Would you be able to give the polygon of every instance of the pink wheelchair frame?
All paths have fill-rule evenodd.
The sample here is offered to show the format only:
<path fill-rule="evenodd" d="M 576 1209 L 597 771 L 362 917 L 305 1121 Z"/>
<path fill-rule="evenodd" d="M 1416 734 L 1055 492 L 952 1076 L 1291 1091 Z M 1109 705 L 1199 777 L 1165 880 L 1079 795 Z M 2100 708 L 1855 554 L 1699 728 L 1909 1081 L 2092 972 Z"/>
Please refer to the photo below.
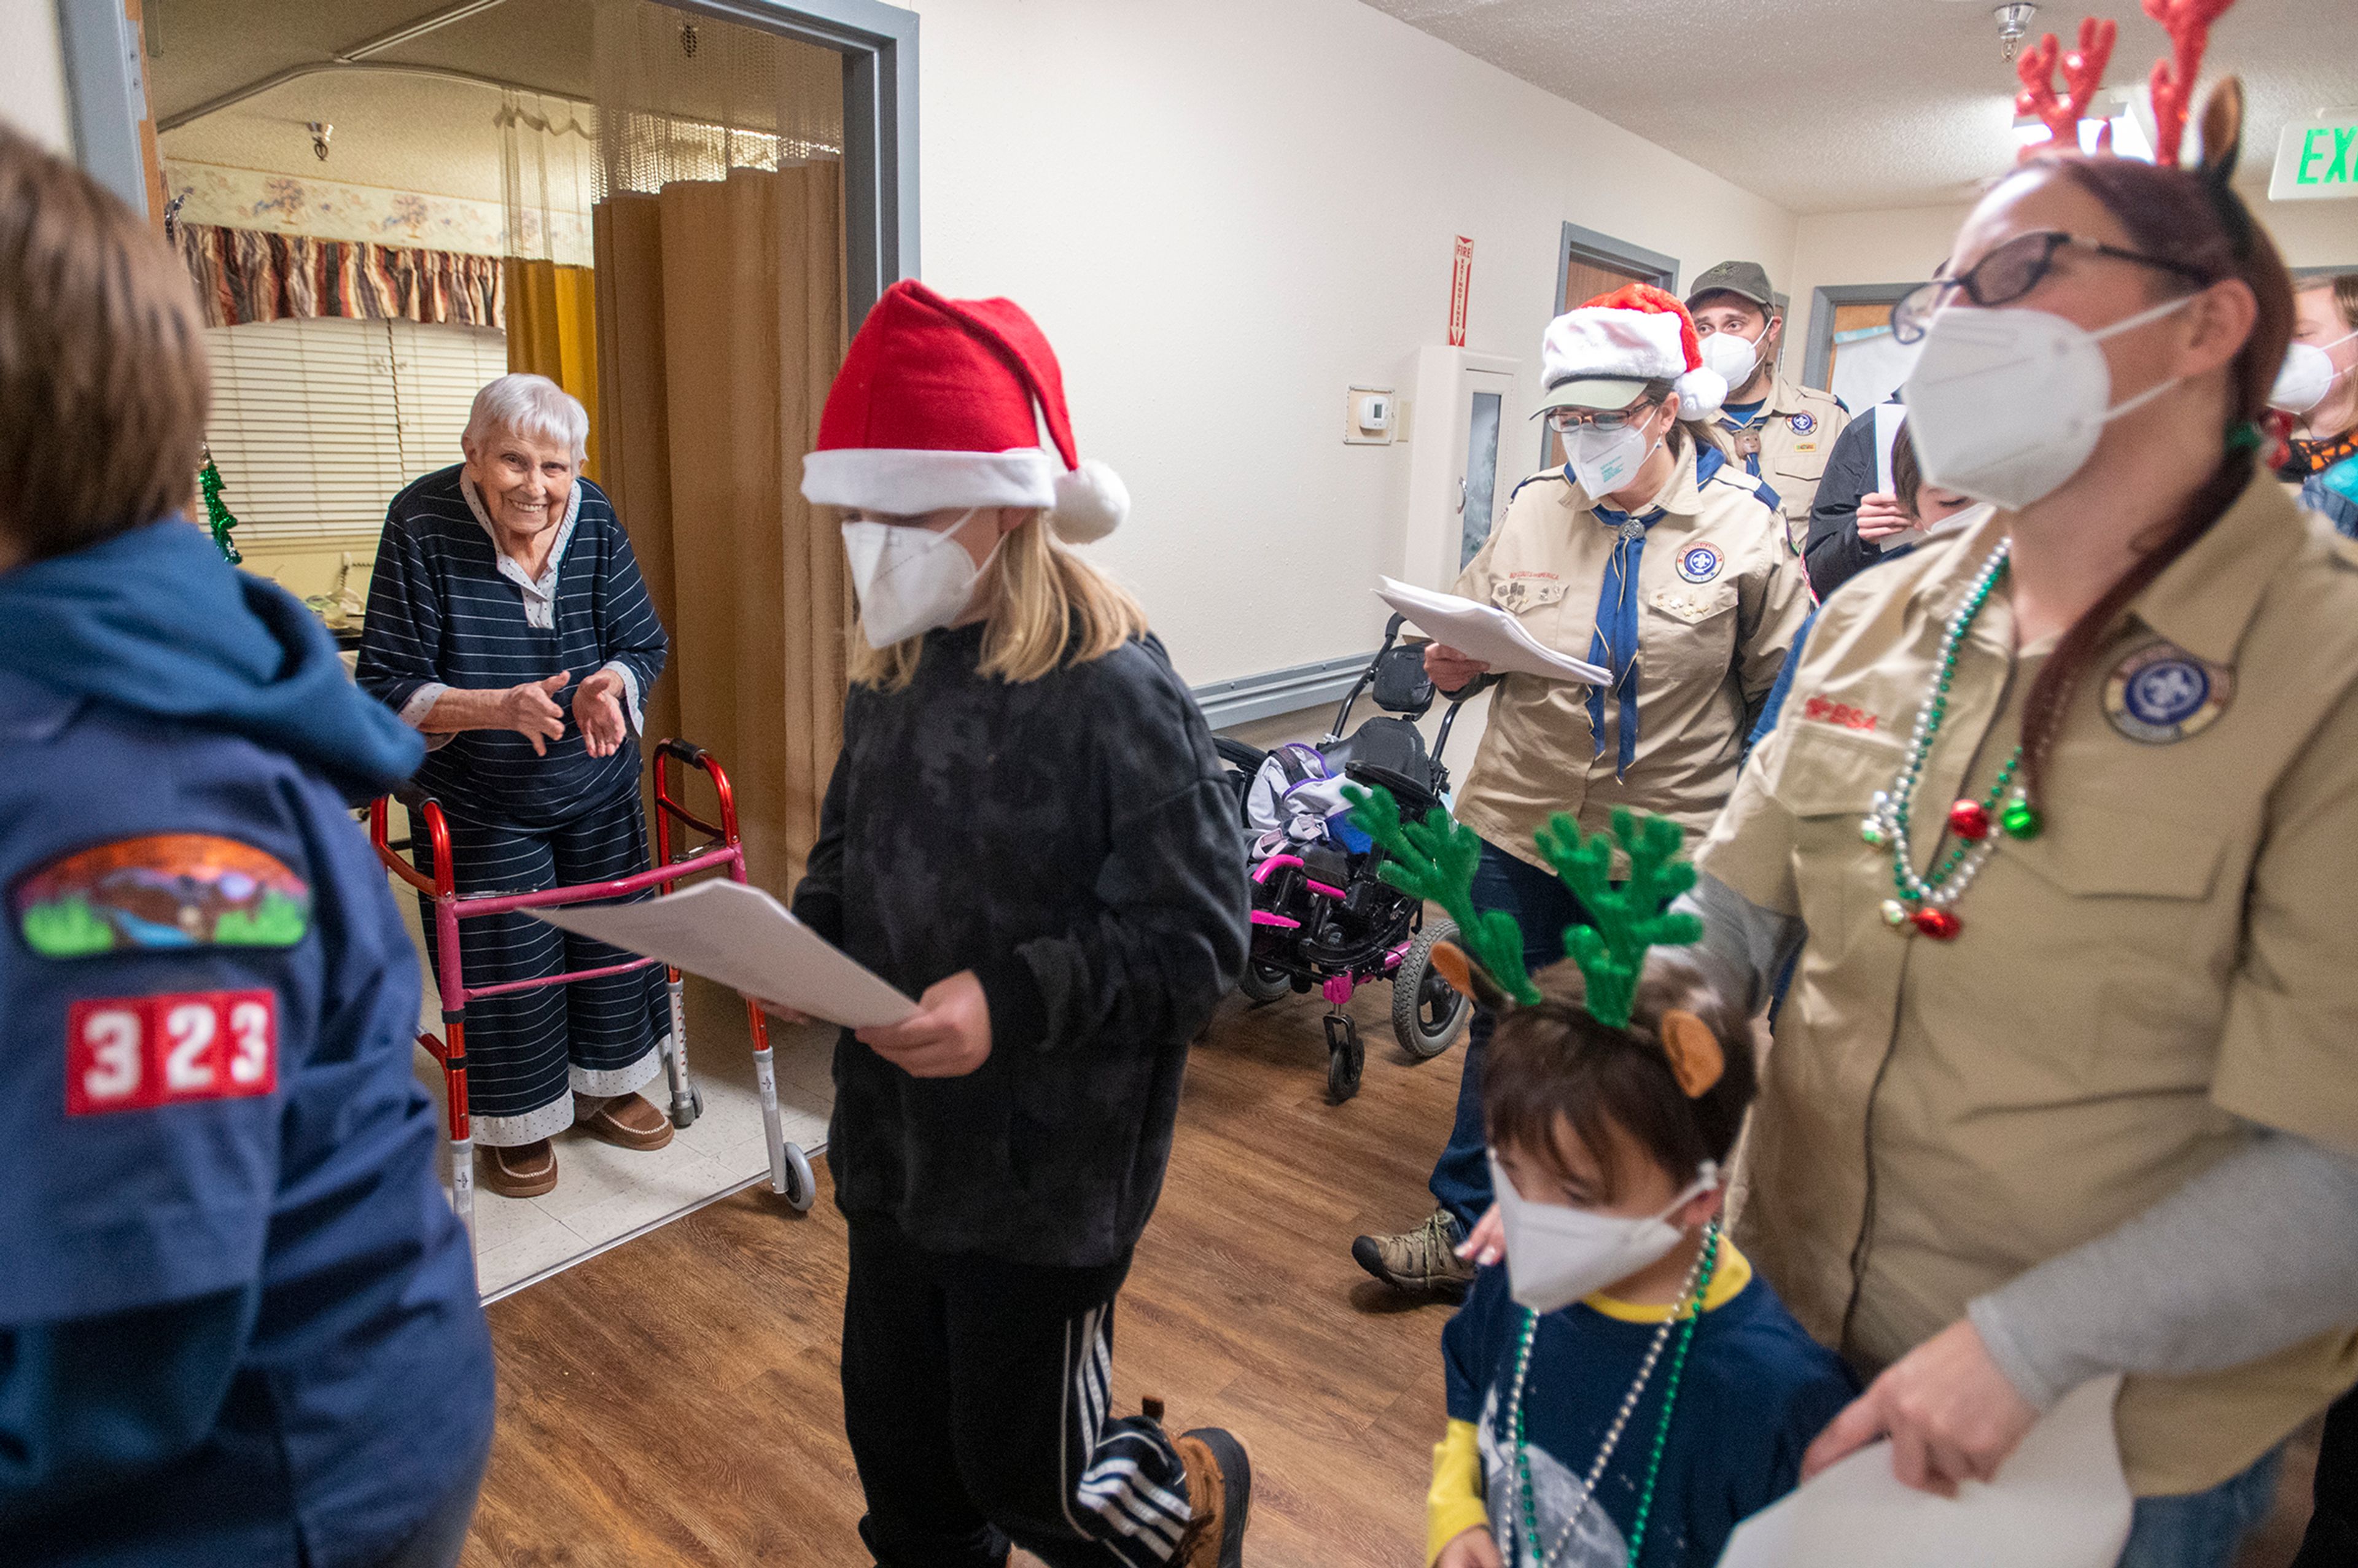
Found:
<path fill-rule="evenodd" d="M 476 987 L 464 984 L 460 923 L 493 914 L 612 899 L 655 886 L 667 894 L 681 878 L 721 869 L 741 884 L 747 881 L 731 787 L 724 769 L 703 748 L 668 738 L 654 749 L 654 868 L 606 881 L 524 892 L 460 895 L 455 888 L 448 823 L 439 804 L 429 797 L 412 815 L 413 835 L 421 824 L 433 850 L 434 876 L 420 873 L 403 853 L 412 840 L 388 840 L 389 797 L 371 802 L 370 840 L 385 867 L 432 903 L 443 1036 L 423 1032 L 416 1039 L 444 1070 L 451 1168 L 450 1203 L 473 1240 L 474 1181 L 465 1041 L 465 1010 L 471 1000 L 633 971 L 661 962 L 652 957 L 543 978 Z M 766 1017 L 750 1001 L 747 1006 L 773 1191 L 797 1210 L 808 1209 L 815 1195 L 814 1178 L 805 1152 L 784 1138 Z M 689 1128 L 702 1108 L 701 1096 L 688 1073 L 682 974 L 672 968 L 667 970 L 671 1049 L 665 1056 L 674 1126 Z M 706 773 L 718 798 L 718 826 L 693 814 L 673 792 L 670 762 Z M 694 849 L 685 839 L 687 829 L 704 836 L 704 848 Z M 673 823 L 684 829 L 677 855 L 673 850 Z"/>

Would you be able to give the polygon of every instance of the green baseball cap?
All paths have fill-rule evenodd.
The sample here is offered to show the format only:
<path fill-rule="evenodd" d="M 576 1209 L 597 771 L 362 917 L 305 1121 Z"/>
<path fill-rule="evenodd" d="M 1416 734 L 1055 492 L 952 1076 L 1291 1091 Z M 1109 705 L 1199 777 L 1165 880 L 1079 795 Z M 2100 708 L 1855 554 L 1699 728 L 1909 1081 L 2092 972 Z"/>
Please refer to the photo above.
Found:
<path fill-rule="evenodd" d="M 1649 384 L 1643 380 L 1621 378 L 1574 378 L 1546 389 L 1532 417 L 1559 409 L 1572 407 L 1592 410 L 1617 410 L 1626 408 L 1644 393 Z"/>
<path fill-rule="evenodd" d="M 1768 312 L 1775 309 L 1775 294 L 1764 267 L 1755 262 L 1727 261 L 1711 267 L 1697 279 L 1686 297 L 1685 303 L 1691 312 L 1699 299 L 1714 293 L 1733 293 L 1751 301 Z"/>

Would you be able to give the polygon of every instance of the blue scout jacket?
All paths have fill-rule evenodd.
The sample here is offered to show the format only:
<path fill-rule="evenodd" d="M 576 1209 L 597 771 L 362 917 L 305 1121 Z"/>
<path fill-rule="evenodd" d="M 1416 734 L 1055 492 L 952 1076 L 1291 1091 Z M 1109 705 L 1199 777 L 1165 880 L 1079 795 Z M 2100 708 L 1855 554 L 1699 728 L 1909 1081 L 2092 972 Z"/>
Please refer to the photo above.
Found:
<path fill-rule="evenodd" d="M 420 980 L 384 874 L 346 807 L 414 771 L 423 742 L 347 679 L 326 632 L 286 592 L 226 568 L 200 532 L 176 518 L 0 575 L 0 1558 L 10 1563 L 364 1564 L 389 1556 L 481 1465 L 492 1431 L 492 1363 L 467 1246 L 435 1179 L 436 1120 L 410 1067 Z"/>

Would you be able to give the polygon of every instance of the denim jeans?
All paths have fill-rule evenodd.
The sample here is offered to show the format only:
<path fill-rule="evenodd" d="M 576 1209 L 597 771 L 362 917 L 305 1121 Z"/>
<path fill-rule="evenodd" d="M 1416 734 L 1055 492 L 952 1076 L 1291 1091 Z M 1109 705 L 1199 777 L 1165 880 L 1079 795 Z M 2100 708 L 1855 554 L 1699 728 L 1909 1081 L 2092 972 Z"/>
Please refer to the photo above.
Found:
<path fill-rule="evenodd" d="M 2137 1499 L 2130 1535 L 2117 1568 L 2231 1568 L 2244 1536 L 2266 1515 L 2274 1497 L 2281 1459 L 2281 1450 L 2269 1453 L 2242 1474 L 2202 1492 Z"/>
<path fill-rule="evenodd" d="M 1505 910 L 1515 918 L 1523 936 L 1525 967 L 1533 973 L 1564 957 L 1563 939 L 1567 925 L 1587 923 L 1586 912 L 1576 896 L 1550 871 L 1530 865 L 1485 841 L 1470 890 L 1470 901 L 1477 910 Z M 1476 1009 L 1471 1024 L 1451 1138 L 1435 1164 L 1429 1185 L 1439 1206 L 1455 1217 L 1461 1238 L 1482 1217 L 1493 1201 L 1481 1097 L 1481 1067 L 1497 1020 L 1486 1010 Z"/>

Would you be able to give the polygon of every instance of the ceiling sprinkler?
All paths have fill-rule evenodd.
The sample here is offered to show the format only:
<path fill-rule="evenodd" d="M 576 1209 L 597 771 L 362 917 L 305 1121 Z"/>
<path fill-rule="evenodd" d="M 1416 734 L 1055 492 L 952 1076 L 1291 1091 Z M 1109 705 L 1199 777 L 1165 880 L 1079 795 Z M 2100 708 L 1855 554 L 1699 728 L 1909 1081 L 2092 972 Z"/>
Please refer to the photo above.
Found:
<path fill-rule="evenodd" d="M 324 162 L 329 156 L 330 143 L 333 129 L 332 124 L 321 122 L 308 122 L 306 126 L 311 136 L 312 146 L 317 159 Z"/>
<path fill-rule="evenodd" d="M 1999 5 L 1992 12 L 1997 23 L 2004 59 L 2009 65 L 2015 61 L 2022 40 L 2028 37 L 2031 20 L 2039 7 L 2029 0 L 2012 0 L 2007 4 Z"/>

